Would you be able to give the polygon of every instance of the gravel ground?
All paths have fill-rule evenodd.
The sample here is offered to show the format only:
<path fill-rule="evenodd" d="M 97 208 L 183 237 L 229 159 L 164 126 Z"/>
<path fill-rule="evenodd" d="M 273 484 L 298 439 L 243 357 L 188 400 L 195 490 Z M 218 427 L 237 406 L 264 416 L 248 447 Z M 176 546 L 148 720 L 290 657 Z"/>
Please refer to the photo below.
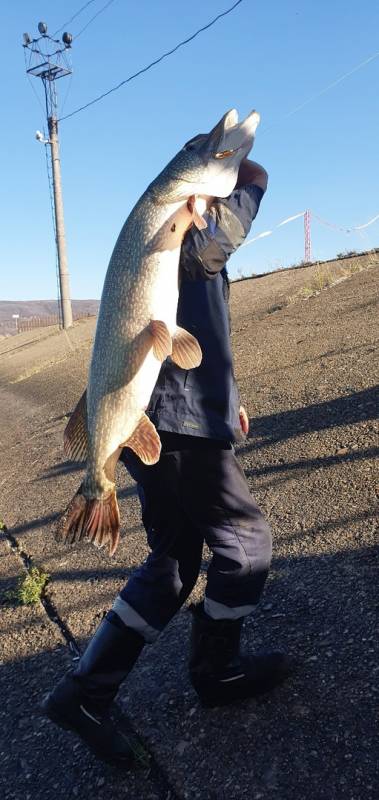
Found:
<path fill-rule="evenodd" d="M 38 701 L 69 664 L 70 652 L 57 624 L 50 620 L 41 605 L 31 609 L 3 601 L 2 697 L 1 770 L 5 798 L 101 797 L 165 798 L 176 797 L 206 800 L 321 798 L 337 800 L 370 800 L 378 795 L 374 723 L 378 703 L 375 580 L 374 458 L 377 453 L 376 327 L 379 272 L 371 260 L 370 268 L 308 299 L 293 300 L 299 290 L 308 285 L 317 268 L 308 268 L 235 283 L 232 289 L 233 343 L 241 395 L 251 420 L 250 435 L 238 451 L 252 491 L 270 521 L 274 536 L 274 563 L 262 603 L 245 627 L 245 645 L 252 650 L 267 645 L 283 646 L 297 661 L 296 673 L 287 684 L 267 698 L 226 709 L 202 711 L 189 684 L 186 667 L 189 615 L 185 609 L 173 620 L 157 643 L 147 648 L 120 694 L 120 702 L 152 758 L 149 766 L 125 775 L 97 763 L 75 739 L 58 731 L 38 716 Z M 86 545 L 69 549 L 55 543 L 52 534 L 55 517 L 64 508 L 80 481 L 80 467 L 63 461 L 61 441 L 67 415 L 83 390 L 94 323 L 88 320 L 68 332 L 32 341 L 15 336 L 0 355 L 1 514 L 17 546 L 51 576 L 47 595 L 70 634 L 82 645 L 91 633 L 132 569 L 146 554 L 134 485 L 120 470 L 123 539 L 113 560 Z M 0 587 L 8 589 L 23 568 L 18 554 L 2 538 Z M 207 556 L 204 552 L 204 567 L 193 596 L 199 599 L 204 588 Z"/>

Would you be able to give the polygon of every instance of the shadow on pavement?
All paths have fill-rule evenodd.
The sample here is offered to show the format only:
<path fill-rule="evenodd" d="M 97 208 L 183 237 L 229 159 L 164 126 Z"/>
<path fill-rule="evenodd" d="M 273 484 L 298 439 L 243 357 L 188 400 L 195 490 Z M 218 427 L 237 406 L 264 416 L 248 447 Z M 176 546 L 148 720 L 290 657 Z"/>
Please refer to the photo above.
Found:
<path fill-rule="evenodd" d="M 39 517 L 24 523 L 8 528 L 8 532 L 13 536 L 16 536 L 38 528 L 41 528 L 57 521 L 63 512 L 63 509 L 59 511 L 52 514 L 47 515 L 43 517 Z"/>
<path fill-rule="evenodd" d="M 252 427 L 252 435 L 259 438 L 259 441 L 250 441 L 238 448 L 238 452 L 242 454 L 251 451 L 289 439 L 295 435 L 330 429 L 334 427 L 356 423 L 377 418 L 377 413 L 379 396 L 378 387 L 375 386 L 365 390 L 331 400 L 271 415 L 253 418 L 250 422 Z"/>
<path fill-rule="evenodd" d="M 347 528 L 354 523 L 371 520 L 373 527 L 376 523 L 375 518 L 375 509 L 368 509 L 354 515 L 344 516 L 332 519 L 325 522 L 320 522 L 317 526 L 307 527 L 305 525 L 301 525 L 301 529 L 292 534 L 286 534 L 286 542 L 303 539 L 309 536 L 316 538 L 320 537 L 324 534 L 340 528 Z"/>
<path fill-rule="evenodd" d="M 166 800 L 168 788 L 155 787 L 147 768 L 139 768 L 130 773 L 105 764 L 96 760 L 78 739 L 62 731 L 42 716 L 39 711 L 41 700 L 68 668 L 71 662 L 65 647 L 59 647 L 54 650 L 40 653 L 28 659 L 6 663 L 2 669 L 2 697 L 0 745 L 1 754 L 0 794 L 3 800 L 66 800 L 73 797 L 82 800 L 122 800 L 126 797 L 155 797 Z"/>
<path fill-rule="evenodd" d="M 298 473 L 300 471 L 308 472 L 309 470 L 332 467 L 336 464 L 354 462 L 358 462 L 367 459 L 375 459 L 379 454 L 379 447 L 374 446 L 360 451 L 352 451 L 340 455 L 336 454 L 328 456 L 322 456 L 315 458 L 303 458 L 293 462 L 286 462 L 259 467 L 245 470 L 246 477 L 260 477 L 272 474 L 289 473 L 282 476 L 279 480 L 271 482 L 265 486 L 274 486 L 281 482 L 291 479 L 294 476 L 290 473 Z"/>
<path fill-rule="evenodd" d="M 77 462 L 67 461 L 62 463 L 59 463 L 53 466 L 42 475 L 35 479 L 36 483 L 38 481 L 54 479 L 57 477 L 85 470 L 86 465 L 86 461 Z M 126 498 L 137 494 L 136 485 L 117 489 L 117 496 L 120 498 Z"/>
<path fill-rule="evenodd" d="M 80 471 L 85 469 L 86 463 L 85 461 L 76 462 L 70 461 L 66 461 L 54 465 L 41 476 L 35 480 L 43 480 L 52 479 L 58 476 Z"/>
<path fill-rule="evenodd" d="M 377 349 L 369 342 L 350 347 L 343 347 L 326 351 L 318 354 L 317 358 L 321 361 L 324 359 L 343 356 L 348 353 L 354 353 L 362 350 L 364 351 L 373 352 Z M 295 363 L 285 364 L 279 367 L 270 367 L 266 369 L 257 371 L 255 374 L 256 378 L 266 374 L 271 375 L 280 372 L 284 370 L 293 368 L 294 366 L 299 367 L 315 363 L 315 356 L 309 358 L 298 360 L 296 359 Z M 354 308 L 365 308 L 371 305 L 375 305 L 377 301 L 375 300 L 362 304 L 361 306 L 358 305 Z M 305 339 L 301 339 L 296 343 L 299 344 Z"/>
<path fill-rule="evenodd" d="M 125 701 L 139 732 L 147 736 L 161 768 L 184 789 L 177 796 L 213 800 L 222 796 L 226 783 L 228 800 L 258 796 L 267 799 L 277 796 L 285 799 L 314 797 L 340 799 L 364 797 L 368 800 L 375 797 L 375 769 L 373 725 L 375 693 L 374 672 L 378 665 L 375 650 L 375 615 L 373 604 L 375 554 L 372 547 L 331 554 L 274 559 L 273 572 L 263 601 L 246 625 L 246 640 L 251 648 L 273 644 L 295 654 L 300 664 L 294 677 L 269 697 L 225 709 L 201 710 L 189 682 L 186 663 L 191 615 L 180 613 L 155 645 L 147 649 L 125 686 L 130 698 Z M 4 798 L 65 799 L 73 794 L 83 799 L 123 800 L 133 778 L 98 763 L 70 734 L 64 734 L 38 715 L 38 705 L 47 689 L 51 688 L 70 663 L 66 648 L 62 647 L 21 660 L 2 663 L 2 775 Z M 177 750 L 178 742 L 186 742 L 180 757 Z M 139 790 L 129 797 L 148 797 Z M 167 798 L 158 792 L 151 797 Z"/>
<path fill-rule="evenodd" d="M 63 512 L 63 508 L 57 512 L 41 517 L 36 517 L 36 518 L 8 528 L 9 533 L 13 536 L 15 536 L 35 530 L 51 524 L 57 521 Z M 136 495 L 137 491 L 135 486 L 131 487 L 126 487 L 117 492 L 118 499 L 124 499 Z M 127 533 L 131 533 L 140 528 L 140 525 L 127 526 Z"/>

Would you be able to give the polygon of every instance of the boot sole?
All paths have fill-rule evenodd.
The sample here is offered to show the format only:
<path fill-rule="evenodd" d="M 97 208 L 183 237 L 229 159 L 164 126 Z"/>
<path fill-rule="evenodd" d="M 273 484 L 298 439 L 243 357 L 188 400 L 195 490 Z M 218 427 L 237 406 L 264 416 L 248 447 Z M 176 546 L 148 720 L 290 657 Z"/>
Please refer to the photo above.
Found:
<path fill-rule="evenodd" d="M 41 713 L 60 728 L 73 733 L 86 745 L 96 758 L 108 764 L 121 767 L 128 769 L 132 767 L 134 759 L 132 753 L 124 758 L 120 758 L 109 756 L 105 754 L 94 746 L 86 739 L 82 736 L 73 723 L 63 716 L 51 700 L 49 695 L 42 701 L 41 708 Z"/>
<path fill-rule="evenodd" d="M 237 686 L 233 690 L 228 693 L 211 695 L 211 694 L 202 693 L 199 688 L 194 687 L 199 697 L 202 707 L 209 708 L 221 707 L 238 703 L 251 699 L 256 699 L 270 693 L 284 684 L 287 679 L 291 676 L 292 670 L 282 674 L 280 678 L 276 677 L 271 684 L 269 682 L 264 686 L 250 686 L 241 687 L 239 691 Z"/>

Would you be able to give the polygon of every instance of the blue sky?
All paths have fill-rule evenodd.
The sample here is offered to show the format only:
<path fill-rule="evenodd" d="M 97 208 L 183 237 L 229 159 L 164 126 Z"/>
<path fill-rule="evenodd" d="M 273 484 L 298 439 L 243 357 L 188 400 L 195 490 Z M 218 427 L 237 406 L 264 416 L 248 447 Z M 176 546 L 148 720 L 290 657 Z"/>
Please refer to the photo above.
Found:
<path fill-rule="evenodd" d="M 110 255 L 123 222 L 141 193 L 183 143 L 197 132 L 209 130 L 227 109 L 236 106 L 241 117 L 255 107 L 262 114 L 252 157 L 264 164 L 270 175 L 269 189 L 250 235 L 270 229 L 286 217 L 308 208 L 323 218 L 342 227 L 362 224 L 379 212 L 378 126 L 379 57 L 291 116 L 286 115 L 324 87 L 378 51 L 379 7 L 377 0 L 352 3 L 340 0 L 267 0 L 263 3 L 246 0 L 234 11 L 177 53 L 97 104 L 60 124 L 62 177 L 72 298 L 99 297 Z M 2 34 L 1 139 L 2 166 L 0 270 L 0 300 L 54 298 L 56 294 L 55 257 L 44 149 L 33 137 L 45 125 L 42 110 L 26 76 L 21 41 L 24 30 L 36 36 L 38 20 L 45 20 L 53 33 L 84 4 L 84 0 L 51 3 L 46 0 L 16 0 L 2 12 Z M 68 113 L 121 81 L 233 4 L 231 0 L 152 1 L 115 0 L 72 45 L 73 78 L 58 80 L 61 107 L 69 88 L 63 113 Z M 303 227 L 301 218 L 275 231 L 273 235 L 242 249 L 230 261 L 230 276 L 262 272 L 299 261 L 303 256 Z M 364 249 L 379 245 L 379 221 L 366 230 L 365 235 L 341 233 L 312 221 L 313 257 L 323 259 L 345 249 Z M 106 1 L 96 0 L 67 28 L 75 35 Z M 33 86 L 42 100 L 40 80 L 33 78 Z"/>

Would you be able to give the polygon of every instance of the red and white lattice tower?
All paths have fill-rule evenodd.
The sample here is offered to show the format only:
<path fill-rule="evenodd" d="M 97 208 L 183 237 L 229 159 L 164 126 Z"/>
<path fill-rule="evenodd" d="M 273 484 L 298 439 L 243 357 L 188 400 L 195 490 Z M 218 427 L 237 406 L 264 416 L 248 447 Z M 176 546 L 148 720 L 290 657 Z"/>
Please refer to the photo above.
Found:
<path fill-rule="evenodd" d="M 311 249 L 311 213 L 309 209 L 304 212 L 304 262 L 309 264 L 312 260 Z"/>

